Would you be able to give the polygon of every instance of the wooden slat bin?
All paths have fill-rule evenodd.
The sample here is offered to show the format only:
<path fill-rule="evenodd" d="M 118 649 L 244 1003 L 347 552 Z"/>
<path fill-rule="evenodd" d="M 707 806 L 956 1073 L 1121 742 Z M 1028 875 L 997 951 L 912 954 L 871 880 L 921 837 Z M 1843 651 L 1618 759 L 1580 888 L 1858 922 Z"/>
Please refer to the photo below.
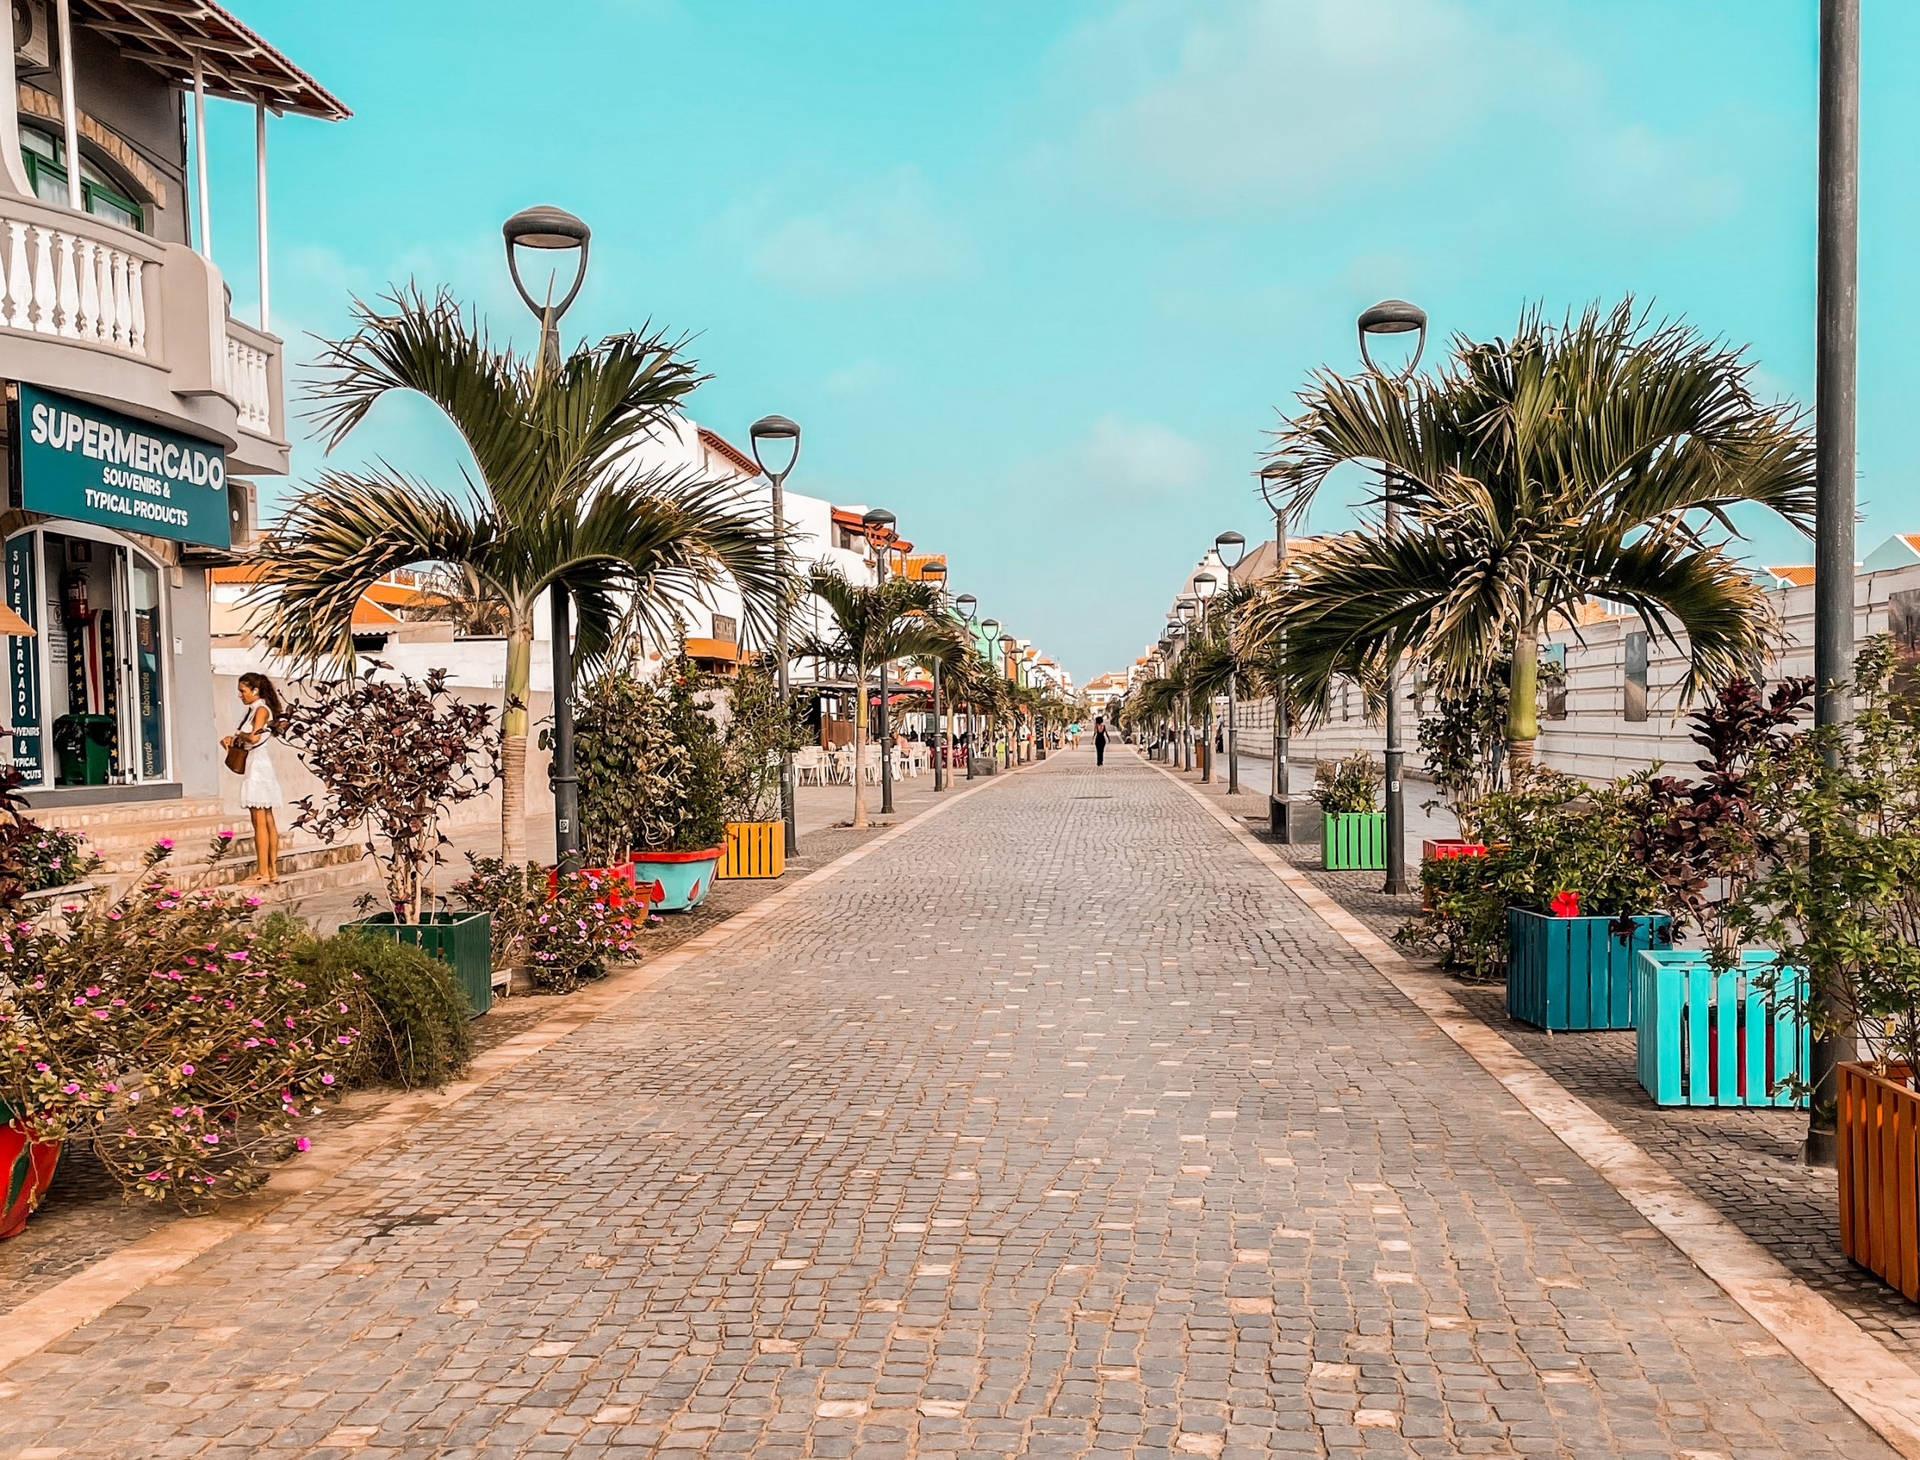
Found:
<path fill-rule="evenodd" d="M 1916 1170 L 1915 1132 L 1920 1120 L 1920 1097 L 1906 1085 L 1907 1070 L 1894 1066 L 1885 1078 L 1864 1065 L 1844 1063 L 1838 1066 L 1838 1178 L 1842 1249 L 1848 1258 L 1871 1271 L 1912 1301 L 1920 1301 L 1920 1176 Z"/>
<path fill-rule="evenodd" d="M 1671 943 L 1671 919 L 1662 914 L 1623 918 L 1600 916 L 1559 917 L 1520 908 L 1507 909 L 1508 946 L 1507 1006 L 1510 1016 L 1547 1030 L 1604 1030 L 1633 1028 L 1633 979 L 1635 954 L 1642 950 Z"/>
<path fill-rule="evenodd" d="M 1634 1013 L 1639 1081 L 1660 1105 L 1721 1106 L 1804 1106 L 1805 1098 L 1780 1084 L 1790 1076 L 1805 1077 L 1809 1069 L 1809 1033 L 1804 1014 L 1805 975 L 1796 969 L 1777 972 L 1774 954 L 1763 950 L 1744 951 L 1738 965 L 1716 974 L 1703 950 L 1642 950 L 1637 959 Z"/>

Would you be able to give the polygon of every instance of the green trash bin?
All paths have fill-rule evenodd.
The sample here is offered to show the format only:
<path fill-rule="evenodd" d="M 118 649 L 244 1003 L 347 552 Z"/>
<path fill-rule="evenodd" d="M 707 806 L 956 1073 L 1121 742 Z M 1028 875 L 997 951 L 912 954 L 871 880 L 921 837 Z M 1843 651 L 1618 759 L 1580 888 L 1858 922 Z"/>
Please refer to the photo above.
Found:
<path fill-rule="evenodd" d="M 63 785 L 105 786 L 110 778 L 116 728 L 113 716 L 99 714 L 67 714 L 56 719 L 53 725 L 53 740 L 59 763 L 59 778 Z"/>

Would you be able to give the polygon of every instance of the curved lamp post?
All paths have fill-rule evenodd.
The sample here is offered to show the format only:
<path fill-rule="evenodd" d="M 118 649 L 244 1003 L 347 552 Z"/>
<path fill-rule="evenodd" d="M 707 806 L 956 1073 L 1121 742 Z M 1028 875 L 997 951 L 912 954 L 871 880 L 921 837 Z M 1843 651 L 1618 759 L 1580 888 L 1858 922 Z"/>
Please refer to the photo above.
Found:
<path fill-rule="evenodd" d="M 954 605 L 967 627 L 970 648 L 974 640 L 978 604 L 975 595 L 963 594 L 956 599 Z M 969 781 L 975 777 L 975 752 L 977 748 L 977 731 L 973 704 L 969 699 L 966 710 L 968 750 L 966 777 Z"/>
<path fill-rule="evenodd" d="M 536 360 L 536 389 L 547 373 L 561 368 L 558 321 L 580 292 L 587 266 L 590 230 L 582 220 L 560 208 L 544 205 L 525 209 L 506 220 L 502 230 L 509 272 L 518 293 L 540 323 L 541 341 Z M 552 623 L 553 688 L 553 750 L 550 777 L 554 799 L 556 867 L 562 877 L 578 869 L 580 848 L 578 781 L 575 754 L 570 594 L 564 584 L 555 583 L 549 591 Z M 550 286 L 545 300 L 536 300 L 522 279 L 516 250 L 522 248 L 576 254 L 574 280 L 556 306 Z"/>
<path fill-rule="evenodd" d="M 1230 671 L 1228 689 L 1228 714 L 1226 730 L 1229 795 L 1235 795 L 1240 791 L 1237 752 L 1237 663 Z M 1246 542 L 1243 535 L 1234 531 L 1224 531 L 1216 537 L 1214 547 L 1216 556 L 1227 571 L 1230 583 L 1233 572 L 1245 558 Z"/>
<path fill-rule="evenodd" d="M 947 788 L 948 779 L 942 753 L 941 739 L 942 731 L 941 664 L 939 657 L 935 656 L 932 663 L 933 711 L 932 752 L 934 787 L 936 793 Z M 921 572 L 922 581 L 933 583 L 944 607 L 944 586 L 948 570 L 944 563 L 930 562 L 923 565 Z"/>
<path fill-rule="evenodd" d="M 1423 353 L 1429 324 L 1424 310 L 1403 300 L 1391 299 L 1372 306 L 1360 315 L 1357 324 L 1361 356 L 1369 371 L 1401 388 L 1410 379 Z M 1404 752 L 1401 744 L 1399 667 L 1397 658 L 1388 667 L 1385 738 L 1386 824 L 1386 870 L 1383 892 L 1401 895 L 1409 890 L 1405 861 L 1406 828 L 1402 779 Z M 1385 371 L 1374 361 L 1369 350 L 1369 339 L 1409 333 L 1416 335 L 1411 356 L 1398 371 Z M 1386 534 L 1390 539 L 1398 535 L 1398 511 L 1393 470 L 1386 467 L 1383 471 L 1383 502 Z"/>
<path fill-rule="evenodd" d="M 1175 762 L 1183 772 L 1191 770 L 1192 740 L 1190 725 L 1190 708 L 1189 697 L 1183 693 L 1176 705 L 1175 730 L 1179 743 Z M 1173 639 L 1176 670 L 1184 656 L 1189 632 L 1188 621 L 1191 611 L 1187 600 L 1181 600 L 1178 609 L 1178 616 L 1170 626 L 1169 635 Z"/>
<path fill-rule="evenodd" d="M 1285 636 L 1282 630 L 1275 645 L 1275 662 L 1273 667 L 1272 777 L 1269 804 L 1269 835 L 1284 844 L 1291 841 L 1290 803 L 1288 791 L 1289 717 L 1285 679 Z M 1286 492 L 1298 478 L 1298 462 L 1285 457 L 1270 462 L 1256 474 L 1260 492 L 1274 520 L 1275 579 L 1283 578 L 1287 563 Z"/>
<path fill-rule="evenodd" d="M 1017 641 L 1009 634 L 1004 634 L 999 641 L 1002 652 L 1002 668 L 1012 685 L 1018 686 L 1017 669 L 1013 657 L 1018 647 Z M 1017 704 L 1010 716 L 1006 746 L 1005 766 L 1010 769 L 1014 764 L 1019 752 L 1019 735 L 1020 713 Z"/>
<path fill-rule="evenodd" d="M 801 428 L 789 418 L 769 414 L 754 422 L 749 432 L 752 457 L 771 484 L 771 510 L 773 519 L 775 567 L 781 593 L 776 615 L 775 642 L 778 697 L 784 714 L 790 715 L 788 644 L 789 605 L 785 558 L 787 531 L 784 516 L 784 481 L 797 463 L 801 442 Z M 786 853 L 790 857 L 798 853 L 796 801 L 791 747 L 783 746 L 781 754 L 780 793 Z M 769 466 L 768 456 L 778 459 L 784 452 L 784 466 Z"/>
<path fill-rule="evenodd" d="M 1001 625 L 997 618 L 988 618 L 980 622 L 979 628 L 986 641 L 988 670 L 990 675 L 998 673 L 996 651 L 999 645 Z M 999 728 L 997 710 L 993 717 L 993 729 L 996 733 Z M 992 753 L 995 760 L 999 759 L 997 751 Z"/>
<path fill-rule="evenodd" d="M 1204 785 L 1214 780 L 1213 696 L 1209 692 L 1203 712 L 1201 731 L 1201 780 Z M 1203 571 L 1195 575 L 1192 581 L 1193 593 L 1199 604 L 1199 626 L 1202 639 L 1206 638 L 1208 631 L 1209 605 L 1219 588 L 1218 580 L 1212 573 Z"/>
<path fill-rule="evenodd" d="M 887 662 L 883 659 L 879 667 L 878 737 L 880 744 L 880 781 L 882 794 L 881 815 L 893 813 Z M 878 585 L 884 590 L 888 574 L 888 550 L 897 536 L 894 514 L 883 508 L 874 508 L 863 514 L 862 525 L 867 541 L 875 551 Z M 864 698 L 865 687 L 863 682 L 860 692 Z"/>

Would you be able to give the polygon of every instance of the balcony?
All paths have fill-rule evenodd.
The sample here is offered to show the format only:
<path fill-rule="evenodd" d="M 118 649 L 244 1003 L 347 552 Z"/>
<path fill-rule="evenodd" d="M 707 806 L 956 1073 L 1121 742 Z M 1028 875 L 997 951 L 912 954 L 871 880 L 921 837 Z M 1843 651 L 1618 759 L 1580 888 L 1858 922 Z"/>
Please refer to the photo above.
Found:
<path fill-rule="evenodd" d="M 281 340 L 228 316 L 223 282 L 213 264 L 184 245 L 163 243 L 105 220 L 0 192 L 0 376 L 68 393 L 225 445 L 234 473 L 278 475 L 288 471 Z"/>

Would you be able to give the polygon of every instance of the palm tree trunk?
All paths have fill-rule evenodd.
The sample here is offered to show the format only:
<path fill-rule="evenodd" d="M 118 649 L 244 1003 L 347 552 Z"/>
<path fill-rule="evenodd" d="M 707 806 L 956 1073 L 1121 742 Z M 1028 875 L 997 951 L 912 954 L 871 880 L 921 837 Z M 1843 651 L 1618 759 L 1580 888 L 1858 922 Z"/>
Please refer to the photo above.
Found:
<path fill-rule="evenodd" d="M 514 623 L 509 632 L 504 687 L 505 705 L 502 720 L 501 811 L 501 856 L 509 867 L 520 867 L 526 862 L 525 793 L 532 648 L 532 623 Z"/>
<path fill-rule="evenodd" d="M 853 733 L 853 758 L 852 769 L 853 795 L 853 816 L 851 825 L 855 830 L 869 826 L 864 789 L 864 753 L 867 711 L 866 696 L 866 678 L 863 666 L 856 673 L 857 686 Z"/>
<path fill-rule="evenodd" d="M 1519 787 L 1532 767 L 1538 731 L 1537 705 L 1538 699 L 1538 639 L 1532 630 L 1522 630 L 1515 642 L 1512 655 L 1507 730 L 1507 757 L 1510 786 Z"/>

